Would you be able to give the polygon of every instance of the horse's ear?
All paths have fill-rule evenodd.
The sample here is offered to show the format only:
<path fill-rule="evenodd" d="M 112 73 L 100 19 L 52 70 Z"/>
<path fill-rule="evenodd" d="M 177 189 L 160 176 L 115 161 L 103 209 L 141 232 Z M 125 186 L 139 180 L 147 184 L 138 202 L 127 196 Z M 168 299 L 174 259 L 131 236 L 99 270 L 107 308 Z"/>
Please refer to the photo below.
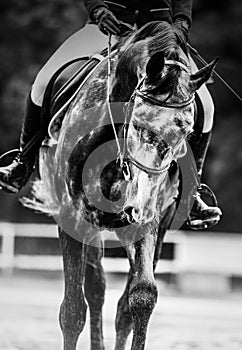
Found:
<path fill-rule="evenodd" d="M 193 92 L 197 90 L 205 83 L 209 80 L 216 65 L 219 59 L 220 58 L 217 58 L 205 66 L 197 72 L 195 74 L 191 75 L 189 85 L 189 86 Z"/>
<path fill-rule="evenodd" d="M 149 83 L 155 82 L 160 75 L 164 67 L 165 58 L 163 52 L 158 52 L 153 55 L 152 55 L 147 64 L 146 69 L 146 73 L 148 80 Z"/>

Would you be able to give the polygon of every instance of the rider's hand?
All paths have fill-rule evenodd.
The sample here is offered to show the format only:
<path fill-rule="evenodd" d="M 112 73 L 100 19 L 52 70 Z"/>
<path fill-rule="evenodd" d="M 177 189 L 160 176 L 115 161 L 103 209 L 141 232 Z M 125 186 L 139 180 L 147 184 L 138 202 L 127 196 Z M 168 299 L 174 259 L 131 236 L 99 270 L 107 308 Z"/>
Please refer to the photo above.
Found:
<path fill-rule="evenodd" d="M 131 33 L 131 31 L 132 33 L 134 29 L 133 26 L 128 23 L 120 21 L 119 20 L 120 28 L 119 26 L 120 30 L 119 36 L 124 37 Z"/>
<path fill-rule="evenodd" d="M 179 30 L 181 34 L 182 39 L 186 42 L 188 42 L 189 36 L 189 30 L 190 26 L 187 20 L 183 17 L 177 17 L 174 22 L 174 24 Z"/>
<path fill-rule="evenodd" d="M 93 17 L 99 28 L 105 35 L 109 34 L 118 35 L 120 34 L 120 24 L 118 20 L 115 16 L 108 8 L 104 7 L 97 7 L 93 12 Z"/>

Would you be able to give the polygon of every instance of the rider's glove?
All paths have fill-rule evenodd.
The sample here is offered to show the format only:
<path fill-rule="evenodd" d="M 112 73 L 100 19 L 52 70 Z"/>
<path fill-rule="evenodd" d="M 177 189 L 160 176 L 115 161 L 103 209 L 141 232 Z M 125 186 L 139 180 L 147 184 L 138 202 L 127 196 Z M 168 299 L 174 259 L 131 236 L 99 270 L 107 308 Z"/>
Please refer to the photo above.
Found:
<path fill-rule="evenodd" d="M 120 24 L 118 20 L 115 16 L 108 8 L 104 7 L 97 7 L 93 12 L 92 16 L 94 19 L 99 28 L 105 35 L 109 34 L 118 35 L 120 34 Z"/>
<path fill-rule="evenodd" d="M 190 26 L 189 22 L 184 18 L 186 17 L 177 17 L 174 22 L 174 24 L 179 30 L 181 34 L 182 39 L 186 42 L 188 41 L 189 37 L 189 30 Z"/>

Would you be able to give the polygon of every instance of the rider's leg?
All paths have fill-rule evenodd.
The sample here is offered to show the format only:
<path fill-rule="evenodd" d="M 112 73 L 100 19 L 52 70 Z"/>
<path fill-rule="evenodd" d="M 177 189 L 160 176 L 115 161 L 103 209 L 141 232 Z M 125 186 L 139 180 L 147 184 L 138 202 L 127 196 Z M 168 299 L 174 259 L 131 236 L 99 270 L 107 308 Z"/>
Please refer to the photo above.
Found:
<path fill-rule="evenodd" d="M 201 180 L 202 172 L 206 156 L 210 141 L 214 118 L 214 106 L 212 98 L 205 84 L 197 91 L 202 106 L 204 118 L 203 128 L 202 133 L 196 141 L 191 143 L 190 145 L 193 151 L 196 164 L 197 168 L 197 172 L 199 181 Z M 190 214 L 190 227 L 195 229 L 199 229 L 207 227 L 211 227 L 219 221 L 221 215 L 221 211 L 218 207 L 214 206 L 208 206 L 202 199 L 198 188 L 198 192 L 195 196 L 194 204 Z M 191 64 L 193 72 L 197 71 L 197 68 L 193 60 L 191 60 Z"/>
<path fill-rule="evenodd" d="M 18 155 L 8 167 L 0 167 L 0 187 L 9 192 L 16 193 L 26 184 L 34 168 L 34 162 L 40 146 L 44 137 L 44 133 L 43 132 L 42 139 L 38 137 L 37 142 L 33 143 L 28 152 L 23 155 L 22 151 L 29 142 L 41 128 L 41 121 L 40 114 L 45 90 L 51 76 L 61 67 L 66 63 L 78 57 L 89 56 L 92 54 L 100 51 L 107 46 L 107 36 L 101 33 L 96 25 L 92 25 L 90 24 L 85 27 L 74 34 L 66 40 L 47 62 L 40 71 L 37 76 L 32 87 L 30 95 L 27 100 L 27 106 L 25 116 L 23 120 L 22 131 L 20 143 L 20 151 Z"/>
<path fill-rule="evenodd" d="M 25 148 L 25 147 L 32 139 L 41 129 L 41 118 L 40 120 L 41 107 L 34 104 L 31 99 L 31 96 L 29 95 L 26 101 L 25 115 L 23 119 L 20 140 L 20 150 L 16 158 L 12 162 L 9 166 L 0 167 L 0 187 L 10 193 L 15 193 L 19 191 L 27 182 L 34 168 L 35 163 L 35 159 L 39 148 L 42 142 L 42 138 L 37 138 L 33 144 L 28 151 Z M 23 152 L 24 148 L 25 150 L 24 154 Z"/>

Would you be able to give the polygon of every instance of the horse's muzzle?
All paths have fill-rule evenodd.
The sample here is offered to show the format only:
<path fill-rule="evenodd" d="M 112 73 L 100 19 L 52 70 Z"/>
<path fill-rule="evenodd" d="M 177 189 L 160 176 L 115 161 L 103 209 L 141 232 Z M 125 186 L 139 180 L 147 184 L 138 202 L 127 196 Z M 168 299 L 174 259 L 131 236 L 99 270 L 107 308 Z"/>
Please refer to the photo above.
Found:
<path fill-rule="evenodd" d="M 145 224 L 152 220 L 153 216 L 149 217 L 145 217 L 139 210 L 134 207 L 130 206 L 128 206 L 123 209 L 125 210 L 123 210 L 126 216 L 128 221 L 133 224 L 133 223 L 140 224 Z"/>
<path fill-rule="evenodd" d="M 128 222 L 132 223 L 136 223 L 136 221 L 133 216 L 133 213 L 134 207 L 130 206 L 128 206 L 123 209 L 123 210 L 127 218 Z"/>

